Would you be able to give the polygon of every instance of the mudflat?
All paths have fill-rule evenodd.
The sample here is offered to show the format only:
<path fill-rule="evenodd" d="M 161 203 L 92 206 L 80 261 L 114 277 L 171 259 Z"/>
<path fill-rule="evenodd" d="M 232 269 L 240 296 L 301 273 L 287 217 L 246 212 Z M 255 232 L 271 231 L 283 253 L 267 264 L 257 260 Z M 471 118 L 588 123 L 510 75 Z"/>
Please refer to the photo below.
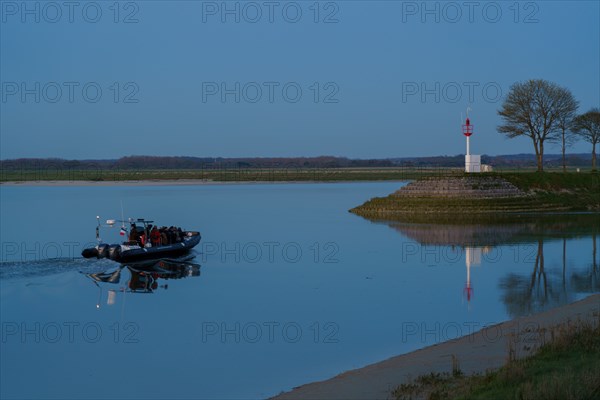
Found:
<path fill-rule="evenodd" d="M 600 294 L 596 294 L 574 303 L 537 314 L 518 318 L 488 327 L 466 336 L 431 346 L 357 369 L 345 372 L 331 379 L 303 385 L 273 398 L 281 400 L 290 399 L 391 399 L 391 391 L 401 384 L 407 383 L 420 376 L 432 373 L 451 373 L 454 366 L 458 366 L 464 374 L 469 375 L 499 368 L 507 363 L 510 357 L 517 359 L 533 354 L 535 350 L 566 328 L 580 324 L 589 324 L 595 326 L 600 322 Z"/>

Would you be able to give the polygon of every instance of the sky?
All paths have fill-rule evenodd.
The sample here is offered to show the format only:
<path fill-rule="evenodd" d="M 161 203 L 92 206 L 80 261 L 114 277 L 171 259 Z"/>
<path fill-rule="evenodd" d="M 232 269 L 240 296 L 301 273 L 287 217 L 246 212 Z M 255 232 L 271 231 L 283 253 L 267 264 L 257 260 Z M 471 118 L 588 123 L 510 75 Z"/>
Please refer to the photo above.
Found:
<path fill-rule="evenodd" d="M 73 1 L 0 1 L 0 159 L 28 157 L 55 157 L 71 159 L 106 159 L 132 155 L 220 157 L 284 157 L 329 155 L 356 158 L 382 158 L 465 154 L 461 123 L 468 106 L 475 132 L 471 140 L 471 153 L 495 155 L 534 152 L 529 138 L 508 139 L 496 131 L 501 121 L 497 113 L 512 83 L 543 78 L 570 89 L 580 104 L 580 113 L 600 105 L 600 1 L 474 1 L 470 2 L 354 1 Z M 570 152 L 589 152 L 592 146 L 578 142 Z M 552 145 L 546 152 L 558 153 L 560 148 Z"/>

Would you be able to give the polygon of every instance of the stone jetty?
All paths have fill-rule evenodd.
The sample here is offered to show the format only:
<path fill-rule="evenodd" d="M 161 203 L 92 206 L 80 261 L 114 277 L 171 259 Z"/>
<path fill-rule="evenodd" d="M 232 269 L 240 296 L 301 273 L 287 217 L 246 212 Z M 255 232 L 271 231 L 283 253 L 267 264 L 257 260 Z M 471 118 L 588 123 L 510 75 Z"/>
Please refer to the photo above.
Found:
<path fill-rule="evenodd" d="M 446 198 L 481 199 L 503 198 L 520 197 L 527 195 L 511 183 L 500 177 L 495 176 L 491 176 L 483 178 L 480 176 L 475 177 L 471 176 L 466 176 L 462 177 L 440 177 L 418 180 L 410 183 L 394 193 L 393 196 L 415 198 L 423 197 Z"/>

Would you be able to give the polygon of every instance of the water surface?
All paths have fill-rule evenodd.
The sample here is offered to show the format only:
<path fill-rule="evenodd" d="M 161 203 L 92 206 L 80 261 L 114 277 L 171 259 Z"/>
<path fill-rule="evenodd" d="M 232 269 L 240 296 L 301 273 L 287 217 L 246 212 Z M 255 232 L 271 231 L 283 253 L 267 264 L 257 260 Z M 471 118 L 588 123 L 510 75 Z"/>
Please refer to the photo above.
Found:
<path fill-rule="evenodd" d="M 346 211 L 374 196 L 383 196 L 400 188 L 402 182 L 377 183 L 285 184 L 113 187 L 1 187 L 1 229 L 0 306 L 2 323 L 1 398 L 140 398 L 233 398 L 266 397 L 287 389 L 467 333 L 468 329 L 547 309 L 599 292 L 596 225 L 578 221 L 566 224 L 564 220 L 537 228 L 529 223 L 495 226 L 415 225 L 366 220 Z M 203 239 L 190 262 L 200 265 L 198 274 L 167 279 L 157 275 L 141 291 L 135 271 L 106 260 L 85 260 L 78 256 L 83 246 L 94 241 L 95 217 L 120 218 L 122 202 L 125 216 L 151 218 L 159 223 L 202 231 Z M 118 229 L 101 231 L 105 241 L 119 241 Z"/>

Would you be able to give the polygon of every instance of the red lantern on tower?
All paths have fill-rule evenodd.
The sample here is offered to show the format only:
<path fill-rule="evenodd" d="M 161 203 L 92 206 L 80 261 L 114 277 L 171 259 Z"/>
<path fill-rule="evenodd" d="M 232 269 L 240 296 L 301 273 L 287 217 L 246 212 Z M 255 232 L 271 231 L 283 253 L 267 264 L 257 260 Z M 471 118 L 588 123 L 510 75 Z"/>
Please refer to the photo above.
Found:
<path fill-rule="evenodd" d="M 465 122 L 462 126 L 463 135 L 466 137 L 467 146 L 467 150 L 466 155 L 470 157 L 470 137 L 473 133 L 473 129 L 474 127 L 470 122 L 470 118 L 469 120 L 468 115 Z"/>
<path fill-rule="evenodd" d="M 462 126 L 464 136 L 469 137 L 473 134 L 473 125 L 470 124 L 470 120 L 467 116 L 465 123 Z"/>

